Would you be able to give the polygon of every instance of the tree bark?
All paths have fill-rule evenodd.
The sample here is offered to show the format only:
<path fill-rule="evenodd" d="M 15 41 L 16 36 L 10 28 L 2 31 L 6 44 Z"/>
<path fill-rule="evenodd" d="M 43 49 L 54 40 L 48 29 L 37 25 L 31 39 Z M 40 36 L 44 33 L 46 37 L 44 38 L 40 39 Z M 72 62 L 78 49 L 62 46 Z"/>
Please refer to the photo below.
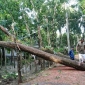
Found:
<path fill-rule="evenodd" d="M 5 48 L 4 47 L 0 48 L 2 49 L 2 65 L 5 65 Z"/>
<path fill-rule="evenodd" d="M 62 53 L 58 53 L 56 54 L 62 57 L 70 59 L 70 56 L 69 55 L 65 55 Z M 76 61 L 79 61 L 79 59 L 77 59 L 74 57 Z"/>
<path fill-rule="evenodd" d="M 23 51 L 28 52 L 32 54 L 37 55 L 39 57 L 43 58 L 43 59 L 52 61 L 58 63 L 68 66 L 72 67 L 79 70 L 84 70 L 85 72 L 85 64 L 84 64 L 81 66 L 78 65 L 78 61 L 65 58 L 61 57 L 61 56 L 48 53 L 38 49 L 28 46 L 22 44 L 10 42 L 0 41 L 0 46 L 7 47 L 15 49 L 16 45 L 18 48 L 19 49 Z"/>
<path fill-rule="evenodd" d="M 0 28 L 6 35 L 11 36 L 11 35 L 4 27 L 0 25 Z"/>
<path fill-rule="evenodd" d="M 18 58 L 17 62 L 18 60 L 18 66 L 17 64 L 18 70 L 18 84 L 21 83 L 22 83 L 22 79 L 21 72 L 21 61 L 20 57 L 21 57 L 19 53 L 17 57 L 18 57 L 17 60 Z"/>

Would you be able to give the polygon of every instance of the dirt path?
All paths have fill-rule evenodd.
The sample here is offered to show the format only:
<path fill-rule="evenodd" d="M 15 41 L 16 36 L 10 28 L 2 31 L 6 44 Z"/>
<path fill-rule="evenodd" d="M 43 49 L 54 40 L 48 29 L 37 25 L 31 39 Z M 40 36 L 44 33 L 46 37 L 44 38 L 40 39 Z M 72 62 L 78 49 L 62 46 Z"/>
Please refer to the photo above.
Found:
<path fill-rule="evenodd" d="M 38 74 L 36 74 L 36 77 L 32 77 L 29 79 L 28 80 L 28 81 L 21 84 L 19 85 L 85 85 L 85 71 L 82 71 L 76 70 L 73 68 L 69 67 L 59 64 L 57 64 L 56 67 L 51 68 L 41 72 Z"/>

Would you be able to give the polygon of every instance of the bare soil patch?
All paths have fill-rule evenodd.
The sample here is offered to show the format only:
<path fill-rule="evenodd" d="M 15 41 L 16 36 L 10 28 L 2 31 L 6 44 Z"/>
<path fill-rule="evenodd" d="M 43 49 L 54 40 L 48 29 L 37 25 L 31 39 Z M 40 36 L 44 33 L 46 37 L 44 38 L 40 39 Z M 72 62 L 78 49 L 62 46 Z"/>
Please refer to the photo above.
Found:
<path fill-rule="evenodd" d="M 41 72 L 34 75 L 28 78 L 27 81 L 26 81 L 23 83 L 19 85 L 85 85 L 85 71 L 80 71 L 70 67 L 65 66 L 60 64 L 56 64 L 56 66 L 43 71 L 41 71 Z"/>

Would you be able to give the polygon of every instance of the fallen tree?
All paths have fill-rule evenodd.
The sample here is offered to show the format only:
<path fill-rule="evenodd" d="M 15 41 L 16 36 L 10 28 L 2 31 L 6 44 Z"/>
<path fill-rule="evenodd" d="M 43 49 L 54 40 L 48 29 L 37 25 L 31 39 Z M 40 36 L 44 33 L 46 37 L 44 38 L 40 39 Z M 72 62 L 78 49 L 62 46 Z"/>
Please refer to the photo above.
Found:
<path fill-rule="evenodd" d="M 85 72 L 85 64 L 84 64 L 81 66 L 78 65 L 78 61 L 65 58 L 58 55 L 51 54 L 38 49 L 28 46 L 18 43 L 9 42 L 1 41 L 0 42 L 0 46 L 7 47 L 14 49 L 15 49 L 17 45 L 17 48 L 21 50 L 22 51 L 28 52 L 32 54 L 37 55 L 37 56 L 42 58 L 46 60 L 49 60 L 53 62 L 62 64 L 68 66 L 72 67 L 79 70 L 84 70 Z"/>
<path fill-rule="evenodd" d="M 68 55 L 64 55 L 64 54 L 59 52 L 59 53 L 56 54 L 62 57 L 70 59 L 70 56 Z M 78 61 L 80 60 L 75 58 L 76 61 Z"/>
<path fill-rule="evenodd" d="M 11 36 L 11 35 L 4 27 L 0 25 L 0 28 L 6 35 Z"/>

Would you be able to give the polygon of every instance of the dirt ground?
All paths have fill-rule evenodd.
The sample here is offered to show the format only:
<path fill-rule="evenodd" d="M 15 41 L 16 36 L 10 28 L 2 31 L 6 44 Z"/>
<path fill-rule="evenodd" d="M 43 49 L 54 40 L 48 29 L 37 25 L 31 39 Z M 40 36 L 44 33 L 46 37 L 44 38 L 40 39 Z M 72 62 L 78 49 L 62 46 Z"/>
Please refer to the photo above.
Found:
<path fill-rule="evenodd" d="M 43 71 L 41 71 L 41 72 L 34 75 L 28 78 L 29 79 L 21 84 L 19 85 L 85 85 L 85 71 L 80 71 L 70 67 L 65 66 L 60 64 L 56 64 L 56 66 Z M 78 56 L 75 57 L 78 58 Z"/>
<path fill-rule="evenodd" d="M 56 67 L 50 68 L 39 73 L 35 75 L 30 77 L 27 81 L 19 85 L 85 85 L 85 71 L 80 71 L 73 68 L 69 67 L 59 64 L 57 64 Z"/>

